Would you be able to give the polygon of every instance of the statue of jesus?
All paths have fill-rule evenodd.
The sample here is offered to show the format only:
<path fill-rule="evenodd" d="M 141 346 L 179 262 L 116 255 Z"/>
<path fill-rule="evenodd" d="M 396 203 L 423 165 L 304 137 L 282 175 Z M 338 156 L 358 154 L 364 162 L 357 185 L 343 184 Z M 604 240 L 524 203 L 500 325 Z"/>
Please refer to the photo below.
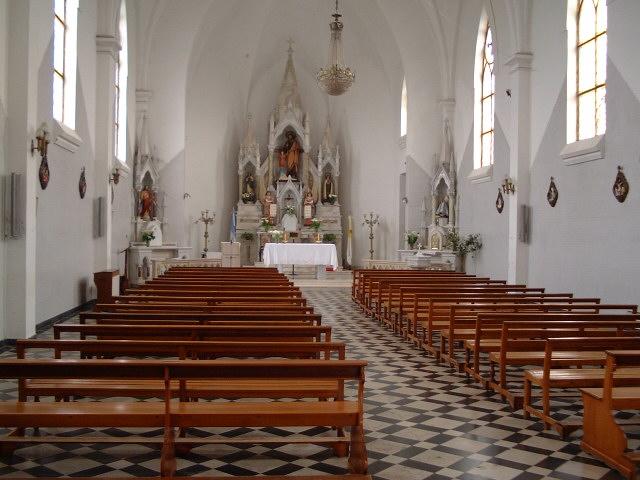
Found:
<path fill-rule="evenodd" d="M 280 154 L 281 162 L 286 158 L 286 174 L 297 180 L 298 180 L 298 172 L 299 158 L 301 150 L 300 146 L 293 132 L 289 131 L 285 134 L 287 139 L 283 146 Z"/>

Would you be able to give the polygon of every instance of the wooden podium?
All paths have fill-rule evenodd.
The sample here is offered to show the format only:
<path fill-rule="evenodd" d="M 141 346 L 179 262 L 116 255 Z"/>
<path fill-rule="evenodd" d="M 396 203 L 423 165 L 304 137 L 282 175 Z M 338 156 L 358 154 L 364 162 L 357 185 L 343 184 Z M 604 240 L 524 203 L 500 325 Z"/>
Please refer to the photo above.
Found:
<path fill-rule="evenodd" d="M 113 299 L 114 295 L 119 295 L 119 269 L 107 271 L 94 272 L 94 280 L 97 290 L 97 303 L 113 303 Z"/>

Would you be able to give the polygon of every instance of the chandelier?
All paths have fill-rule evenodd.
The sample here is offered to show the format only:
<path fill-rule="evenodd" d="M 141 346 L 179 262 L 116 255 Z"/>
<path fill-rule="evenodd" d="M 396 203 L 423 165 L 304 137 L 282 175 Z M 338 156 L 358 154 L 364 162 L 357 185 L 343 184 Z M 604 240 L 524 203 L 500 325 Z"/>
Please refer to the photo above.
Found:
<path fill-rule="evenodd" d="M 338 0 L 336 1 L 335 13 L 331 16 L 335 18 L 330 24 L 330 41 L 329 48 L 328 63 L 326 67 L 322 68 L 317 72 L 316 77 L 319 87 L 325 92 L 331 95 L 336 96 L 343 94 L 351 87 L 355 80 L 355 73 L 348 67 L 344 65 L 341 37 L 344 24 L 339 19 L 343 16 L 338 13 Z"/>

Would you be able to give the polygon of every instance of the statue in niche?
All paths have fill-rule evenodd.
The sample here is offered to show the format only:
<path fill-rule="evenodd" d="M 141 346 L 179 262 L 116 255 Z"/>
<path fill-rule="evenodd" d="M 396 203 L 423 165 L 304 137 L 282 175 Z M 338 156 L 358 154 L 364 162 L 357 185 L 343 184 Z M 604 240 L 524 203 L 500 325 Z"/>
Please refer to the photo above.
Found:
<path fill-rule="evenodd" d="M 438 205 L 436 211 L 436 216 L 440 218 L 444 218 L 448 219 L 449 217 L 449 198 L 448 196 L 444 196 L 444 197 Z"/>
<path fill-rule="evenodd" d="M 276 216 L 277 210 L 276 200 L 272 191 L 268 190 L 265 196 L 263 203 L 263 216 L 269 219 L 270 223 L 274 222 Z"/>
<path fill-rule="evenodd" d="M 252 173 L 250 171 L 246 176 L 244 180 L 243 187 L 243 198 L 251 202 L 255 202 L 256 198 L 256 183 Z"/>
<path fill-rule="evenodd" d="M 330 173 L 326 173 L 323 181 L 322 188 L 322 196 L 323 202 L 330 202 L 330 195 L 334 194 L 333 180 Z"/>
<path fill-rule="evenodd" d="M 279 161 L 280 179 L 282 180 L 289 176 L 296 180 L 300 179 L 298 178 L 299 157 L 302 150 L 297 140 L 295 134 L 291 131 L 286 132 L 286 140 L 279 153 Z"/>
<path fill-rule="evenodd" d="M 149 185 L 145 185 L 139 194 L 139 206 L 138 217 L 144 220 L 150 220 L 156 216 L 155 214 L 156 204 L 155 194 Z"/>
<path fill-rule="evenodd" d="M 314 207 L 315 203 L 312 192 L 309 188 L 305 194 L 304 198 L 303 207 L 303 211 L 304 225 L 307 226 L 311 224 L 312 219 L 314 215 Z"/>

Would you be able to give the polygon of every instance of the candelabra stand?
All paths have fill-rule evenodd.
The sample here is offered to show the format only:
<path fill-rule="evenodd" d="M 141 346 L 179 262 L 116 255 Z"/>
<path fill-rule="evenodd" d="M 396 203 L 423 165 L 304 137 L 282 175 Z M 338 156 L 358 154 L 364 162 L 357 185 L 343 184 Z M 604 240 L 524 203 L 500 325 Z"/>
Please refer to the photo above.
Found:
<path fill-rule="evenodd" d="M 370 254 L 370 259 L 373 260 L 374 256 L 373 257 L 374 251 L 373 245 L 374 235 L 374 228 L 379 222 L 379 215 L 372 212 L 368 214 L 364 214 L 364 219 L 362 224 L 363 226 L 367 225 L 369 229 L 370 233 L 369 232 L 370 248 L 369 252 Z"/>
<path fill-rule="evenodd" d="M 209 238 L 208 229 L 208 225 L 214 223 L 215 219 L 215 213 L 211 211 L 211 216 L 208 209 L 204 211 L 201 211 L 201 217 L 194 223 L 204 223 L 205 227 L 204 238 L 204 248 L 202 258 L 206 258 L 208 250 L 208 236 Z"/>

